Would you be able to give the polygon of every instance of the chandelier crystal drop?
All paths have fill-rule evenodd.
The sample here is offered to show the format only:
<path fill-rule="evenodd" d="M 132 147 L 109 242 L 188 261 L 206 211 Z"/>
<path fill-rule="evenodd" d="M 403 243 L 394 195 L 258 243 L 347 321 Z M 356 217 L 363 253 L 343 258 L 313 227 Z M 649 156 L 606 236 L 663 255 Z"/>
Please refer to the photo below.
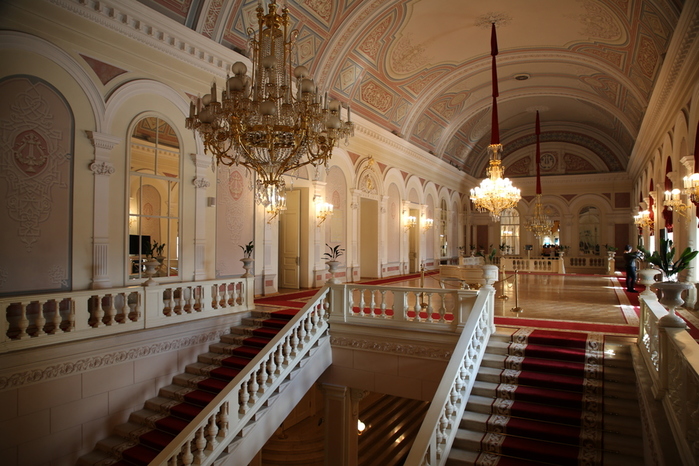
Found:
<path fill-rule="evenodd" d="M 286 187 L 282 175 L 309 164 L 317 168 L 322 165 L 326 167 L 335 146 L 344 138 L 346 142 L 355 133 L 348 106 L 318 93 L 318 89 L 305 66 L 292 67 L 292 57 L 298 30 L 289 31 L 290 17 L 286 7 L 278 14 L 276 1 L 271 1 L 266 15 L 261 4 L 257 6 L 258 32 L 248 29 L 252 55 L 252 76 L 247 75 L 247 66 L 239 61 L 230 66 L 233 76 L 227 77 L 220 99 L 214 82 L 210 93 L 190 105 L 190 113 L 185 127 L 198 131 L 203 140 L 206 151 L 212 153 L 218 163 L 229 166 L 242 165 L 257 175 L 255 199 L 266 207 L 279 205 L 286 192 Z"/>
<path fill-rule="evenodd" d="M 511 181 L 507 178 L 503 178 L 504 171 L 504 167 L 499 157 L 499 153 L 503 147 L 499 143 L 488 147 L 492 153 L 487 170 L 488 178 L 482 180 L 481 185 L 472 189 L 470 198 L 473 203 L 476 210 L 480 212 L 489 212 L 493 221 L 498 221 L 502 212 L 507 209 L 515 207 L 521 198 L 520 190 L 512 185 Z"/>

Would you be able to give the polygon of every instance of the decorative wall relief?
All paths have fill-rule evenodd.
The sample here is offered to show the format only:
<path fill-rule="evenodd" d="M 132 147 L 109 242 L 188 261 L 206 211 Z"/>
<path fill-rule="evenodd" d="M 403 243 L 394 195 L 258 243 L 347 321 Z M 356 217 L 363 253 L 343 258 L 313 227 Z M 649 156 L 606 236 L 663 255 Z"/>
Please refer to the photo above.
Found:
<path fill-rule="evenodd" d="M 242 253 L 238 246 L 246 244 L 253 240 L 254 212 L 255 206 L 253 193 L 249 188 L 251 175 L 243 168 L 233 166 L 229 168 L 221 166 L 217 171 L 216 244 L 216 277 L 227 277 L 240 275 L 244 273 L 240 260 Z"/>
<path fill-rule="evenodd" d="M 4 227 L 0 233 L 0 267 L 5 278 L 0 281 L 0 294 L 13 294 L 65 290 L 71 288 L 71 270 L 72 180 L 74 120 L 71 108 L 60 93 L 49 84 L 38 78 L 26 76 L 12 76 L 0 82 L 0 95 L 6 96 L 0 103 L 0 191 L 4 196 L 0 209 L 0 222 Z"/>

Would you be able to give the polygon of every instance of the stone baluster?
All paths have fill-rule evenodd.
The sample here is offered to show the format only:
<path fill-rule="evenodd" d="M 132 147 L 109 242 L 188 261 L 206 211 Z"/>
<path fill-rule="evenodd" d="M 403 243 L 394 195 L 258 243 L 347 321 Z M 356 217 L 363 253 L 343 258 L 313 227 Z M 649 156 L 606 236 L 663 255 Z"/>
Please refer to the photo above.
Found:
<path fill-rule="evenodd" d="M 44 328 L 46 324 L 46 319 L 44 315 L 44 304 L 37 301 L 32 303 L 32 305 L 35 305 L 37 311 L 36 318 L 34 322 L 37 330 L 35 336 L 37 337 L 46 335 Z"/>
<path fill-rule="evenodd" d="M 171 302 L 176 315 L 181 315 L 184 311 L 182 296 L 183 289 L 180 286 L 172 290 L 171 298 Z"/>
<path fill-rule="evenodd" d="M 176 455 L 172 457 L 167 461 L 168 466 L 178 466 L 178 455 Z"/>
<path fill-rule="evenodd" d="M 267 357 L 267 359 L 261 363 L 258 378 L 259 389 L 258 392 L 260 393 L 264 393 L 269 377 L 268 372 L 268 365 L 270 360 L 273 360 L 273 353 Z"/>
<path fill-rule="evenodd" d="M 347 299 L 347 307 L 349 315 L 351 315 L 353 311 L 354 305 L 354 293 L 356 290 L 356 288 L 350 288 L 349 290 L 348 288 Z"/>
<path fill-rule="evenodd" d="M 62 322 L 60 311 L 60 307 L 61 301 L 51 300 L 53 304 L 53 308 L 54 312 L 52 321 L 53 327 L 51 334 L 57 334 L 62 332 L 60 326 Z"/>
<path fill-rule="evenodd" d="M 96 328 L 103 326 L 104 324 L 102 320 L 104 317 L 104 312 L 100 300 L 98 296 L 91 296 L 90 299 L 90 304 L 92 319 L 93 321 L 91 327 Z"/>
<path fill-rule="evenodd" d="M 68 323 L 63 332 L 72 332 L 75 328 L 75 302 L 73 299 L 69 299 L 62 302 L 67 302 L 68 307 L 67 312 L 67 319 Z"/>
<path fill-rule="evenodd" d="M 282 365 L 287 366 L 291 363 L 290 359 L 292 352 L 291 340 L 291 336 L 287 335 L 284 340 L 284 360 Z"/>
<path fill-rule="evenodd" d="M 238 411 L 241 416 L 246 414 L 248 410 L 248 403 L 250 396 L 247 383 L 242 383 L 239 390 L 239 409 Z"/>
<path fill-rule="evenodd" d="M 315 313 L 314 311 L 310 311 L 312 312 L 305 318 L 306 332 L 306 341 L 310 340 L 310 336 L 315 333 L 314 330 L 315 328 L 312 317 Z"/>
<path fill-rule="evenodd" d="M 30 337 L 28 333 L 26 332 L 28 327 L 29 323 L 27 316 L 27 303 L 23 302 L 19 303 L 20 314 L 19 318 L 17 322 L 17 325 L 19 332 L 17 339 L 22 340 Z"/>
<path fill-rule="evenodd" d="M 229 427 L 229 402 L 225 401 L 222 405 L 220 411 L 219 409 L 218 418 L 219 437 L 224 438 L 228 435 Z"/>
<path fill-rule="evenodd" d="M 214 284 L 211 289 L 212 293 L 212 298 L 211 305 L 213 309 L 218 309 L 221 301 L 220 296 L 220 285 L 216 284 Z"/>
<path fill-rule="evenodd" d="M 194 458 L 194 463 L 199 465 L 203 463 L 206 457 L 204 453 L 207 443 L 204 432 L 204 427 L 200 427 L 195 434 L 194 447 L 195 445 Z"/>
<path fill-rule="evenodd" d="M 206 450 L 209 451 L 213 451 L 218 444 L 217 436 L 219 431 L 216 421 L 217 414 L 214 414 L 209 418 L 206 429 L 206 441 L 207 439 Z M 219 409 L 219 415 L 223 409 L 223 405 Z"/>
<path fill-rule="evenodd" d="M 181 450 L 182 452 L 181 456 L 182 466 L 188 466 L 192 465 L 194 457 L 191 450 L 191 441 L 187 440 L 184 444 Z"/>
<path fill-rule="evenodd" d="M 297 329 L 293 329 L 291 332 L 291 356 L 295 358 L 298 353 L 298 348 L 299 342 L 298 333 Z"/>
<path fill-rule="evenodd" d="M 256 369 L 251 375 L 248 383 L 249 387 L 249 395 L 250 393 L 249 404 L 254 405 L 258 400 L 258 395 L 260 387 L 257 381 L 259 375 Z"/>
<path fill-rule="evenodd" d="M 413 293 L 415 296 L 415 304 L 414 309 L 415 317 L 414 321 L 416 322 L 420 322 L 421 320 L 420 311 L 421 313 L 421 305 L 420 307 L 422 295 L 421 293 Z"/>
<path fill-rule="evenodd" d="M 360 290 L 359 313 L 360 317 L 364 317 L 365 313 L 365 294 L 364 290 Z"/>
<path fill-rule="evenodd" d="M 115 317 L 116 313 L 115 300 L 113 294 L 107 294 L 99 301 L 103 304 L 106 299 L 105 321 L 105 325 L 110 326 L 116 323 Z"/>
<path fill-rule="evenodd" d="M 281 364 L 283 364 L 283 343 L 280 342 L 275 349 L 274 353 L 273 358 L 270 358 L 270 362 L 269 373 L 273 375 L 278 375 L 281 371 Z"/>

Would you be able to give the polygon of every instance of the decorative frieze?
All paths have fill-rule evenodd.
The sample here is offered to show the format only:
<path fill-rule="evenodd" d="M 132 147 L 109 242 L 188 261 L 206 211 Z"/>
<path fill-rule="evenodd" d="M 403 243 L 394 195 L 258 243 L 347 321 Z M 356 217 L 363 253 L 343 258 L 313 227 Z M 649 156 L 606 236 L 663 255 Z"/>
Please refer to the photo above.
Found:
<path fill-rule="evenodd" d="M 331 345 L 341 347 L 385 353 L 391 353 L 400 355 L 429 358 L 433 359 L 450 360 L 452 353 L 450 349 L 397 342 L 391 342 L 331 336 Z"/>

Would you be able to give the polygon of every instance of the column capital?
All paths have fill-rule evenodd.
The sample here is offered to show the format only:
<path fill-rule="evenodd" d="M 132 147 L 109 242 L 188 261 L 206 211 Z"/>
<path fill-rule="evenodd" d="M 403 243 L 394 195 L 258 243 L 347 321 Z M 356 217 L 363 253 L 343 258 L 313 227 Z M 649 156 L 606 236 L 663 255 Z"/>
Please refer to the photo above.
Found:
<path fill-rule="evenodd" d="M 110 151 L 113 147 L 122 142 L 122 138 L 120 137 L 104 133 L 99 133 L 91 131 L 85 131 L 86 135 L 96 149 L 100 149 Z"/>
<path fill-rule="evenodd" d="M 108 176 L 116 172 L 114 165 L 109 162 L 102 160 L 94 160 L 89 166 L 90 170 L 92 171 L 94 175 L 101 175 Z"/>
<path fill-rule="evenodd" d="M 192 184 L 197 188 L 208 188 L 210 185 L 210 183 L 206 177 L 201 176 L 197 177 L 195 176 L 192 180 Z"/>

